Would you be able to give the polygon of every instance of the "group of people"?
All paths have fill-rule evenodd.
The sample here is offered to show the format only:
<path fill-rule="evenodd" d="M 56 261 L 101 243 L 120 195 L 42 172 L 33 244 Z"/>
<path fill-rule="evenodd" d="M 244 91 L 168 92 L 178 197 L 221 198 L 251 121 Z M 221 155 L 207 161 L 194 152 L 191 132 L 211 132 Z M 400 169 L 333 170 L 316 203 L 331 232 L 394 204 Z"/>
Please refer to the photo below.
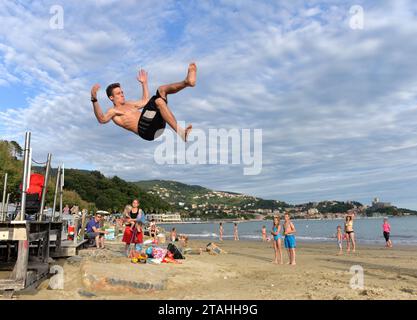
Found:
<path fill-rule="evenodd" d="M 287 212 L 284 216 L 284 222 L 281 226 L 280 216 L 274 216 L 273 221 L 273 226 L 271 232 L 270 232 L 273 238 L 274 258 L 273 263 L 278 264 L 283 264 L 282 249 L 282 241 L 284 241 L 284 245 L 287 250 L 289 260 L 288 265 L 296 265 L 296 242 L 295 235 L 296 231 L 295 227 L 290 218 L 290 216 Z M 268 241 L 267 235 L 266 228 L 267 227 L 263 226 L 262 231 L 262 237 L 263 241 Z"/>
<path fill-rule="evenodd" d="M 219 224 L 219 241 L 223 241 L 224 231 L 223 224 L 221 221 Z M 238 229 L 238 225 L 235 221 L 233 229 L 234 236 L 234 240 L 237 241 L 239 240 Z"/>
<path fill-rule="evenodd" d="M 135 245 L 136 250 L 140 251 L 142 244 L 143 244 L 144 228 L 146 221 L 146 216 L 142 209 L 139 208 L 140 203 L 138 199 L 134 199 L 131 205 L 126 205 L 124 211 L 122 220 L 125 227 L 122 240 L 125 244 L 126 254 L 129 255 L 130 247 L 131 243 Z M 101 214 L 97 213 L 88 223 L 86 229 L 87 235 L 89 239 L 95 239 L 95 244 L 98 249 L 104 248 L 104 240 L 105 236 L 108 232 L 100 227 L 103 218 Z M 150 236 L 155 239 L 158 231 L 155 220 L 150 221 Z"/>
<path fill-rule="evenodd" d="M 274 216 L 271 232 L 271 240 L 267 235 L 266 226 L 262 226 L 262 240 L 265 241 L 273 240 L 274 256 L 273 263 L 278 264 L 283 264 L 282 249 L 282 240 L 287 251 L 290 265 L 296 265 L 296 241 L 295 236 L 296 230 L 289 213 L 284 213 L 284 221 L 281 225 L 281 220 L 280 216 Z M 138 199 L 134 199 L 131 205 L 127 205 L 124 210 L 123 217 L 125 228 L 122 240 L 125 244 L 126 255 L 129 255 L 131 244 L 134 244 L 136 251 L 141 251 L 143 244 L 144 232 L 144 228 L 146 220 L 146 215 L 139 206 L 140 204 Z M 343 231 L 342 233 L 342 226 L 337 225 L 336 236 L 339 251 L 338 255 L 343 253 L 343 241 L 346 240 L 346 252 L 356 252 L 356 246 L 355 233 L 353 228 L 354 214 L 348 213 L 345 219 Z M 95 239 L 96 248 L 104 248 L 104 236 L 107 232 L 99 227 L 103 216 L 96 214 L 87 225 L 87 234 L 90 239 Z M 384 236 L 386 243 L 386 247 L 391 248 L 392 244 L 390 237 L 391 227 L 386 217 L 382 226 Z M 187 242 L 189 238 L 183 235 L 178 236 L 175 226 L 170 233 L 170 242 L 181 241 Z M 159 231 L 153 218 L 149 224 L 149 234 L 154 242 Z M 223 223 L 219 222 L 219 240 L 223 242 L 224 232 Z M 234 226 L 234 241 L 239 240 L 238 229 L 238 225 L 235 221 Z"/>
<path fill-rule="evenodd" d="M 354 214 L 351 213 L 346 216 L 344 226 L 344 234 L 342 233 L 342 229 L 341 225 L 337 226 L 337 231 L 336 235 L 339 251 L 339 255 L 343 253 L 343 240 L 346 240 L 347 247 L 346 250 L 349 254 L 350 251 L 355 252 L 356 250 L 356 245 L 355 234 L 353 228 L 353 224 Z M 389 223 L 387 218 L 384 218 L 382 227 L 383 235 L 385 239 L 387 249 L 393 247 L 390 237 L 391 227 Z"/>
<path fill-rule="evenodd" d="M 62 213 L 64 214 L 62 215 L 68 215 L 73 214 L 71 215 L 78 214 L 79 216 L 80 211 L 78 206 L 76 205 L 71 206 L 71 207 L 67 204 L 66 204 L 63 209 Z"/>
<path fill-rule="evenodd" d="M 346 240 L 347 246 L 347 252 L 350 252 L 352 248 L 352 252 L 356 252 L 356 247 L 355 234 L 353 228 L 353 224 L 354 214 L 351 213 L 346 216 L 344 226 L 344 235 L 342 232 L 342 228 L 339 224 L 337 227 L 337 231 L 336 235 L 339 251 L 338 255 L 343 253 L 343 240 Z"/>

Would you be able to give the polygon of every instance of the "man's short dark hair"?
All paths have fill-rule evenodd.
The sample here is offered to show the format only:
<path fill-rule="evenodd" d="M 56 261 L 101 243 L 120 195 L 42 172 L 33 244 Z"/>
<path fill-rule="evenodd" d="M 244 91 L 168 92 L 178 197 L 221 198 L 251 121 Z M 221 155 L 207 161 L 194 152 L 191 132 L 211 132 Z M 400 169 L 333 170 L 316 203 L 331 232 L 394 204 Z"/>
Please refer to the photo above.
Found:
<path fill-rule="evenodd" d="M 113 95 L 113 89 L 118 88 L 120 88 L 120 83 L 113 83 L 109 85 L 106 89 L 106 93 L 109 98 Z"/>

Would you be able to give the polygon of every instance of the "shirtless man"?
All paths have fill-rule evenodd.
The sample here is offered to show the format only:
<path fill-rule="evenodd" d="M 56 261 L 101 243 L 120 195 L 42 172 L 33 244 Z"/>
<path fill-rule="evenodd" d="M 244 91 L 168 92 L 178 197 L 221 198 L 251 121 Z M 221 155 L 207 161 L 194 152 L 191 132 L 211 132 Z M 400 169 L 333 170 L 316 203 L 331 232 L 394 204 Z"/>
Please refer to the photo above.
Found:
<path fill-rule="evenodd" d="M 167 95 L 176 93 L 187 87 L 194 87 L 196 83 L 196 74 L 197 68 L 195 63 L 190 63 L 188 69 L 188 73 L 185 79 L 181 82 L 160 86 L 157 91 L 155 96 L 149 98 L 147 74 L 144 70 L 140 70 L 136 79 L 141 83 L 143 95 L 142 99 L 134 101 L 126 101 L 122 90 L 119 83 L 114 83 L 109 85 L 106 90 L 107 97 L 113 102 L 113 107 L 109 108 L 104 114 L 97 100 L 97 92 L 100 88 L 100 84 L 95 84 L 91 90 L 91 100 L 93 104 L 95 115 L 100 124 L 104 124 L 112 120 L 115 124 L 140 136 L 144 139 L 151 141 L 161 135 L 167 123 L 185 142 L 193 126 L 189 125 L 184 129 L 178 125 L 174 116 L 167 104 Z"/>
<path fill-rule="evenodd" d="M 285 237 L 284 240 L 285 248 L 287 249 L 289 258 L 289 262 L 288 264 L 292 265 L 296 265 L 295 258 L 295 251 L 296 245 L 295 236 L 296 230 L 293 223 L 292 223 L 290 219 L 290 215 L 287 213 L 285 213 L 284 218 L 285 219 L 284 226 L 284 233 Z"/>

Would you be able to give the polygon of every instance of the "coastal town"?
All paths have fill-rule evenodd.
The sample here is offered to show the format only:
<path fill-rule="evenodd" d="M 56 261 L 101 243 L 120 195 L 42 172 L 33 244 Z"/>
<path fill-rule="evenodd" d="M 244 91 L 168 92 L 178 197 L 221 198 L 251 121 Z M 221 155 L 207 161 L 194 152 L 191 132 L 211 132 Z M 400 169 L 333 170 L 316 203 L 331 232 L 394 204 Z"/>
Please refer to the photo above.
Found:
<path fill-rule="evenodd" d="M 217 191 L 205 189 L 206 193 L 199 193 L 188 197 L 184 197 L 184 192 L 156 184 L 153 188 L 146 193 L 158 196 L 177 210 L 153 215 L 157 221 L 166 222 L 177 222 L 184 221 L 189 222 L 206 220 L 213 218 L 251 220 L 257 220 L 272 219 L 273 216 L 289 212 L 295 219 L 343 219 L 348 211 L 359 217 L 378 217 L 386 215 L 407 216 L 415 214 L 412 210 L 399 209 L 395 207 L 389 202 L 382 202 L 378 197 L 374 198 L 370 204 L 364 204 L 354 201 L 333 201 L 311 202 L 301 204 L 291 205 L 281 201 L 273 200 L 265 200 L 248 195 L 222 191 Z M 263 200 L 264 208 L 259 204 Z"/>

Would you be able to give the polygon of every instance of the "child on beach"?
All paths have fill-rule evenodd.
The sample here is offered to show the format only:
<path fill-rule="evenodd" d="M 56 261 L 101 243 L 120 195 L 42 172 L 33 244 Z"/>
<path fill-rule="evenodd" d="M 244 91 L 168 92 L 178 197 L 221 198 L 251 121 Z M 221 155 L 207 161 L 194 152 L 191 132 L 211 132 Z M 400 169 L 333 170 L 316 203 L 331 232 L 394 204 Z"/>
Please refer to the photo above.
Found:
<path fill-rule="evenodd" d="M 238 227 L 237 223 L 234 223 L 234 239 L 235 241 L 239 240 L 238 233 Z"/>
<path fill-rule="evenodd" d="M 266 227 L 265 224 L 262 228 L 262 241 L 265 242 L 267 241 Z"/>
<path fill-rule="evenodd" d="M 279 216 L 275 216 L 273 220 L 273 228 L 271 233 L 273 236 L 273 243 L 275 254 L 275 258 L 273 262 L 272 260 L 273 263 L 278 264 L 278 254 L 279 256 L 279 264 L 283 264 L 282 256 L 281 243 L 282 233 Z"/>
<path fill-rule="evenodd" d="M 155 239 L 157 234 L 157 230 L 156 223 L 154 219 L 151 219 L 150 224 L 149 232 L 150 236 L 153 240 L 155 243 Z"/>
<path fill-rule="evenodd" d="M 341 226 L 339 226 L 341 225 L 337 226 L 337 233 L 336 235 L 339 249 L 339 253 L 337 254 L 341 255 L 342 253 L 343 247 L 342 243 L 343 245 L 343 236 Z"/>
<path fill-rule="evenodd" d="M 292 265 L 296 265 L 295 257 L 295 253 L 296 243 L 295 236 L 296 230 L 293 224 L 290 219 L 290 217 L 288 213 L 287 212 L 284 216 L 285 220 L 284 225 L 284 231 L 285 239 L 284 237 L 285 248 L 287 249 L 289 258 L 289 262 L 288 264 Z"/>
<path fill-rule="evenodd" d="M 223 241 L 223 227 L 222 222 L 220 222 L 219 227 L 219 241 Z"/>
<path fill-rule="evenodd" d="M 172 242 L 174 242 L 178 240 L 177 235 L 176 228 L 174 228 L 176 227 L 172 228 L 170 236 Z"/>
<path fill-rule="evenodd" d="M 384 218 L 384 222 L 382 226 L 383 230 L 383 235 L 385 239 L 387 248 L 391 248 L 392 247 L 392 243 L 390 239 L 390 232 L 391 228 L 387 218 Z"/>
<path fill-rule="evenodd" d="M 131 248 L 129 254 L 127 255 L 131 258 L 134 258 L 139 254 L 141 253 L 143 246 L 143 225 L 142 221 L 138 220 L 134 225 L 134 229 L 132 232 L 132 237 L 130 243 L 130 244 L 134 244 L 133 248 Z"/>

